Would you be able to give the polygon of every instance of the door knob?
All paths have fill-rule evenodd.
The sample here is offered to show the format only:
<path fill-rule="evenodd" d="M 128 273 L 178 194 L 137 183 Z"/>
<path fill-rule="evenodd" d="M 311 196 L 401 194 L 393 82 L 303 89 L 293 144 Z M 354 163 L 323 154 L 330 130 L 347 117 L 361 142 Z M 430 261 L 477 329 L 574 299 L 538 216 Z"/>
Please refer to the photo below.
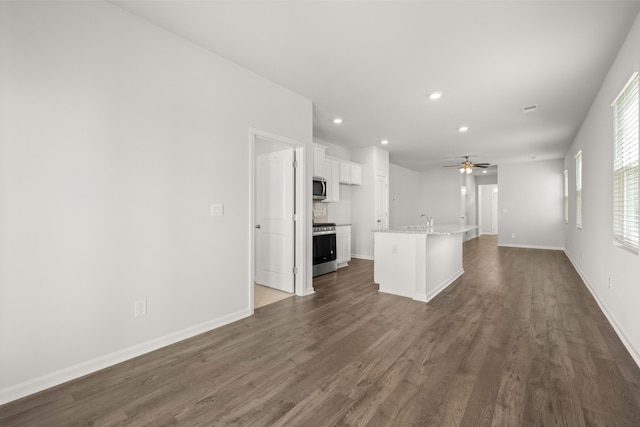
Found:
<path fill-rule="evenodd" d="M 261 228 L 260 224 L 259 224 L 255 225 L 256 230 L 257 229 L 260 229 Z"/>

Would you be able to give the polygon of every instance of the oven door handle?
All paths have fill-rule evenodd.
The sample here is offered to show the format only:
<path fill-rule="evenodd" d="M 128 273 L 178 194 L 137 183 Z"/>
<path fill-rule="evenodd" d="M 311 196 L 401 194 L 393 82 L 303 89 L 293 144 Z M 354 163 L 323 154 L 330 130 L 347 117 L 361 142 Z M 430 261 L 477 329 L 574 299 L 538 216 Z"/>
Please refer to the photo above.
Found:
<path fill-rule="evenodd" d="M 335 235 L 337 234 L 336 231 L 323 231 L 319 232 L 313 232 L 313 234 L 314 238 L 316 236 L 333 235 L 331 234 Z"/>

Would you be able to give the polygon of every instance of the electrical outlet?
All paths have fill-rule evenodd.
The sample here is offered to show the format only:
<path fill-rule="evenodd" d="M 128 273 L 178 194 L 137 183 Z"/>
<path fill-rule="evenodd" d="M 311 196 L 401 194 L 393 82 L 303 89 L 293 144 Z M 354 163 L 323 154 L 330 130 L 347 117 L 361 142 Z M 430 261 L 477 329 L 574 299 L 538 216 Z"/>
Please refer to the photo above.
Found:
<path fill-rule="evenodd" d="M 514 238 L 516 238 L 516 234 L 514 233 L 512 233 L 511 237 Z"/>
<path fill-rule="evenodd" d="M 134 302 L 134 317 L 137 317 L 146 316 L 147 312 L 147 301 L 145 300 L 139 300 Z"/>

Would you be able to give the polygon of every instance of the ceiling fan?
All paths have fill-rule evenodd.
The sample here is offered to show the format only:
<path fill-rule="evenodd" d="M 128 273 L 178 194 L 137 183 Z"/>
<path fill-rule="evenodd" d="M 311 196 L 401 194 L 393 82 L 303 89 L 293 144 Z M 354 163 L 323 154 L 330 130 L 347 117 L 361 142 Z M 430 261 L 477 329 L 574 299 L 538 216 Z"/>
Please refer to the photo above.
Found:
<path fill-rule="evenodd" d="M 474 163 L 469 160 L 469 156 L 464 156 L 465 160 L 461 163 L 457 165 L 446 165 L 442 167 L 455 167 L 459 168 L 460 172 L 469 174 L 472 173 L 472 168 L 476 167 L 479 168 L 486 168 L 490 166 L 490 164 L 488 163 Z"/>

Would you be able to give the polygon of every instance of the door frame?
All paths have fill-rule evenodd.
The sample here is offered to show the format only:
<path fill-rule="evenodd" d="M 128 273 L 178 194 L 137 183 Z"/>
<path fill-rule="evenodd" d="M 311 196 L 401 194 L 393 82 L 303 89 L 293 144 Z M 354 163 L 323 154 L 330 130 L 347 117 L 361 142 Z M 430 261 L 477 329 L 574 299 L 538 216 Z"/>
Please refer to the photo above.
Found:
<path fill-rule="evenodd" d="M 497 208 L 494 216 L 493 211 L 493 195 L 498 193 L 498 184 L 479 184 L 478 187 L 478 215 L 479 235 L 498 235 L 498 227 L 499 225 Z M 492 207 L 492 216 L 491 214 L 492 226 L 488 233 L 483 228 L 483 220 L 487 219 L 483 217 L 483 210 L 489 203 Z M 490 188 L 491 190 L 490 192 L 492 196 L 491 200 L 484 200 L 487 199 L 483 197 L 483 189 Z M 496 224 L 496 231 L 497 232 L 493 233 L 493 224 L 494 220 Z"/>
<path fill-rule="evenodd" d="M 254 231 L 255 221 L 255 175 L 256 171 L 255 144 L 258 138 L 271 142 L 287 145 L 293 148 L 297 166 L 294 172 L 295 183 L 294 188 L 294 207 L 296 218 L 294 222 L 294 266 L 298 268 L 294 278 L 294 293 L 301 296 L 305 296 L 307 264 L 305 260 L 306 256 L 307 234 L 304 225 L 306 221 L 306 212 L 304 208 L 304 200 L 306 200 L 306 187 L 304 178 L 306 169 L 306 145 L 292 139 L 254 128 L 249 128 L 249 181 L 250 186 L 249 197 L 249 262 L 248 266 L 249 270 L 249 305 L 251 314 L 254 314 L 254 291 L 255 235 Z"/>

